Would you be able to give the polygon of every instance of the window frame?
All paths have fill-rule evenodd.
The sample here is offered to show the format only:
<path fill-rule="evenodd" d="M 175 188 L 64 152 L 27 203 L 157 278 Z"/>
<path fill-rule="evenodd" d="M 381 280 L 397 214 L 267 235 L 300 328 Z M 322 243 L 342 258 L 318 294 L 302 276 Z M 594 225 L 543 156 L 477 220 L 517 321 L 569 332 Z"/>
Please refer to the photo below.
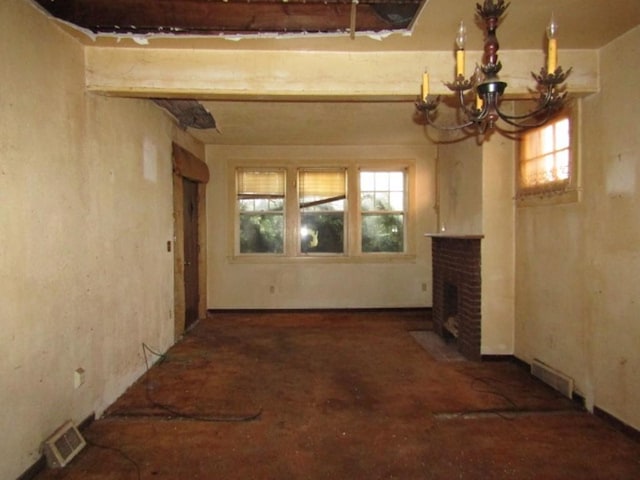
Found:
<path fill-rule="evenodd" d="M 374 255 L 400 255 L 406 253 L 408 248 L 407 239 L 408 235 L 407 230 L 409 215 L 410 196 L 409 181 L 410 174 L 409 170 L 406 166 L 393 168 L 389 167 L 385 168 L 377 167 L 373 168 L 361 167 L 358 169 L 357 176 L 358 187 L 357 191 L 358 235 L 358 249 L 360 254 L 365 256 Z M 376 173 L 387 173 L 400 172 L 403 176 L 403 208 L 401 211 L 395 210 L 374 210 L 366 212 L 362 211 L 362 199 L 361 176 L 363 172 Z M 401 212 L 403 219 L 403 226 L 402 251 L 398 252 L 388 251 L 370 251 L 365 252 L 362 250 L 363 238 L 363 218 L 367 216 L 382 215 L 396 215 Z"/>
<path fill-rule="evenodd" d="M 234 214 L 234 232 L 233 236 L 234 240 L 234 255 L 239 256 L 246 256 L 250 255 L 261 256 L 282 256 L 286 254 L 287 224 L 287 190 L 288 174 L 287 169 L 283 167 L 259 166 L 239 166 L 233 169 L 234 184 L 233 193 L 234 197 L 233 202 L 234 206 L 233 210 Z M 281 215 L 283 220 L 282 242 L 283 244 L 281 252 L 241 252 L 241 237 L 240 233 L 241 217 L 243 213 L 240 207 L 241 193 L 239 193 L 239 175 L 241 171 L 262 172 L 278 172 L 282 174 L 284 183 L 284 190 L 282 200 L 282 209 L 276 212 L 266 211 L 259 211 L 263 214 L 270 215 Z M 256 194 L 254 200 L 262 198 L 269 199 L 269 194 L 262 197 Z"/>
<path fill-rule="evenodd" d="M 577 100 L 574 105 L 566 108 L 545 125 L 525 132 L 520 136 L 516 150 L 516 198 L 519 206 L 549 205 L 576 202 L 580 200 L 580 161 L 579 141 L 580 127 L 580 105 Z M 569 149 L 568 179 L 560 182 L 551 182 L 530 186 L 525 184 L 523 177 L 523 167 L 526 136 L 531 133 L 538 132 L 552 123 L 564 120 L 569 120 Z"/>
<path fill-rule="evenodd" d="M 228 197 L 231 202 L 227 211 L 233 227 L 228 233 L 229 245 L 229 261 L 236 263 L 287 263 L 291 262 L 348 263 L 403 261 L 414 261 L 416 257 L 415 248 L 416 220 L 415 211 L 415 160 L 390 159 L 366 161 L 359 160 L 335 161 L 294 161 L 281 162 L 264 160 L 251 162 L 238 160 L 230 162 L 228 172 L 230 178 Z M 239 169 L 273 170 L 278 169 L 285 169 L 284 244 L 283 253 L 239 253 L 239 207 L 237 185 L 237 173 Z M 346 205 L 344 213 L 344 253 L 301 252 L 300 231 L 301 212 L 298 201 L 298 172 L 311 169 L 344 169 L 346 176 Z M 404 234 L 404 248 L 402 252 L 361 252 L 361 222 L 359 180 L 360 171 L 403 171 L 405 184 L 404 201 L 405 205 Z"/>
<path fill-rule="evenodd" d="M 348 182 L 349 176 L 348 168 L 342 167 L 306 166 L 301 166 L 296 169 L 297 180 L 296 191 L 297 205 L 296 203 L 297 215 L 296 229 L 299 233 L 296 244 L 297 248 L 297 254 L 305 256 L 343 256 L 347 254 L 348 250 L 349 226 L 349 211 L 350 207 Z M 327 197 L 327 200 L 342 200 L 344 206 L 342 210 L 334 211 L 327 211 L 327 215 L 337 215 L 337 212 L 341 212 L 343 228 L 342 233 L 342 252 L 321 252 L 305 251 L 302 247 L 302 218 L 305 213 L 311 214 L 319 212 L 315 210 L 302 211 L 305 208 L 325 203 L 321 201 L 315 201 L 308 205 L 303 206 L 302 199 L 303 188 L 301 180 L 305 173 L 336 173 L 340 171 L 343 175 L 343 188 L 344 194 L 339 196 L 343 198 L 333 198 Z"/>

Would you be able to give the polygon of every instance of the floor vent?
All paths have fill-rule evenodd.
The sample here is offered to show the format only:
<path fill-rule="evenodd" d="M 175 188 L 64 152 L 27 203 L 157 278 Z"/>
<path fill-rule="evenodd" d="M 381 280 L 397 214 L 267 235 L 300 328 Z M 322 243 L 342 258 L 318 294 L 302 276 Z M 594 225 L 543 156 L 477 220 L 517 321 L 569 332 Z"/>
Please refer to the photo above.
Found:
<path fill-rule="evenodd" d="M 567 397 L 572 399 L 573 391 L 573 379 L 552 368 L 536 359 L 534 359 L 531 365 L 531 374 L 544 382 Z"/>
<path fill-rule="evenodd" d="M 68 464 L 84 447 L 86 443 L 76 426 L 71 421 L 67 421 L 50 437 L 44 443 L 44 451 L 47 461 L 47 465 L 51 468 L 61 468 Z"/>

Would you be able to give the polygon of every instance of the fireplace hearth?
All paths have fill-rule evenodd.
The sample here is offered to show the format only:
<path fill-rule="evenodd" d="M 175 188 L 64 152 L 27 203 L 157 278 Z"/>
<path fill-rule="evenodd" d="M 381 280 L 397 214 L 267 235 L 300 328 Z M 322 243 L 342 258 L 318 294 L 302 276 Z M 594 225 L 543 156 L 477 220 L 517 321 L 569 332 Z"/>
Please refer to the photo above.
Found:
<path fill-rule="evenodd" d="M 481 361 L 481 252 L 480 247 L 481 235 L 452 235 L 434 234 L 426 235 L 432 239 L 433 287 L 433 318 L 434 330 L 447 341 L 456 344 L 457 348 L 468 360 Z"/>

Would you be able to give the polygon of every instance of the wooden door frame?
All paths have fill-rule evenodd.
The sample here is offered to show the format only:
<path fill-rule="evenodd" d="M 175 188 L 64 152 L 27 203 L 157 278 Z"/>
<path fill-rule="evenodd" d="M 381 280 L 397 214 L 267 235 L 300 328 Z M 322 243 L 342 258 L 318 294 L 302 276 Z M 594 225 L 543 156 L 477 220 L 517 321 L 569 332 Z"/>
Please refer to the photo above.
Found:
<path fill-rule="evenodd" d="M 204 318 L 206 314 L 206 293 L 207 289 L 206 260 L 206 185 L 209 179 L 209 170 L 205 163 L 186 150 L 173 143 L 173 201 L 174 225 L 174 336 L 176 340 L 182 336 L 185 330 L 185 314 L 186 306 L 184 282 L 184 263 L 185 259 L 184 248 L 184 195 L 183 178 L 197 182 L 198 222 L 198 292 L 199 296 L 198 313 L 198 318 Z"/>

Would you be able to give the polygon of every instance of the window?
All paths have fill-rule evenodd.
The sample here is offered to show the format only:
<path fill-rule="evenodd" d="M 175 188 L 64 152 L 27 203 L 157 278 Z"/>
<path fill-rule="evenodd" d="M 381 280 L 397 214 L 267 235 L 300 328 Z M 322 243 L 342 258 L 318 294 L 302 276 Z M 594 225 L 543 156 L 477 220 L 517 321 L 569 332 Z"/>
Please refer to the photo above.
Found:
<path fill-rule="evenodd" d="M 300 233 L 300 252 L 305 253 L 329 253 L 340 254 L 344 253 L 345 229 L 346 179 L 345 169 L 302 169 L 299 173 L 298 183 L 299 187 Z"/>
<path fill-rule="evenodd" d="M 233 216 L 236 226 L 232 245 L 234 258 L 262 258 L 258 261 L 285 261 L 284 259 L 305 258 L 309 261 L 347 261 L 365 258 L 369 259 L 408 256 L 415 243 L 408 234 L 411 226 L 409 185 L 414 168 L 405 162 L 373 162 L 372 168 L 347 161 L 342 165 L 318 166 L 317 162 L 299 165 L 284 165 L 276 167 L 252 167 L 239 162 L 232 172 L 236 187 L 229 193 L 233 196 L 235 208 L 229 213 Z"/>
<path fill-rule="evenodd" d="M 522 138 L 519 168 L 519 195 L 564 192 L 572 182 L 573 170 L 571 143 L 571 124 L 569 116 L 564 116 L 542 127 L 526 132 Z"/>
<path fill-rule="evenodd" d="M 285 170 L 237 169 L 237 204 L 239 215 L 239 253 L 284 253 L 284 240 Z"/>
<path fill-rule="evenodd" d="M 360 171 L 361 251 L 363 252 L 404 252 L 405 194 L 405 177 L 403 171 Z"/>

